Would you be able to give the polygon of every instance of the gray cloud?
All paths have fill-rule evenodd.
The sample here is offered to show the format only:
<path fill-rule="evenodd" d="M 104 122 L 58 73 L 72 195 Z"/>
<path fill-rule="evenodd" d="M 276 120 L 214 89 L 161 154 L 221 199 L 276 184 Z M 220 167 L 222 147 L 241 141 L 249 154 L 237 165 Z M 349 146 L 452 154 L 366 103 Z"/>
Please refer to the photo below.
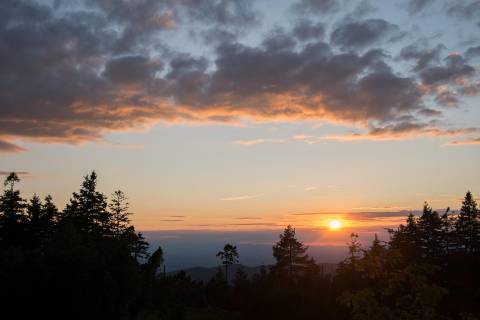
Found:
<path fill-rule="evenodd" d="M 428 6 L 434 2 L 434 0 L 409 0 L 408 3 L 408 9 L 411 14 L 413 14 L 417 13 L 421 11 Z"/>
<path fill-rule="evenodd" d="M 450 16 L 463 19 L 469 19 L 471 20 L 476 19 L 480 19 L 480 1 L 476 0 L 472 1 L 455 1 L 453 5 L 448 8 L 447 12 Z"/>
<path fill-rule="evenodd" d="M 315 23 L 310 20 L 304 19 L 299 21 L 298 21 L 293 30 L 293 35 L 298 39 L 304 41 L 313 39 L 314 40 L 320 40 L 323 38 L 325 31 L 325 25 L 322 23 Z"/>
<path fill-rule="evenodd" d="M 438 64 L 437 55 L 414 48 L 402 50 L 404 59 L 415 61 L 417 66 L 412 75 L 406 76 L 393 70 L 388 56 L 380 49 L 367 49 L 372 45 L 391 40 L 400 33 L 398 27 L 384 20 L 376 19 L 357 21 L 346 20 L 336 27 L 331 37 L 332 45 L 324 40 L 326 25 L 303 17 L 289 30 L 277 29 L 259 41 L 260 45 L 248 45 L 240 42 L 234 35 L 244 24 L 255 24 L 259 17 L 252 10 L 251 2 L 224 0 L 140 1 L 138 5 L 124 0 L 117 6 L 106 0 L 86 0 L 74 6 L 60 1 L 57 7 L 39 4 L 44 2 L 4 0 L 0 5 L 0 150 L 13 152 L 24 150 L 10 141 L 17 138 L 45 142 L 81 143 L 85 141 L 100 141 L 104 133 L 148 126 L 160 121 L 202 121 L 231 122 L 243 117 L 259 120 L 286 119 L 320 119 L 367 124 L 397 123 L 426 109 L 424 98 L 434 91 L 440 103 L 441 94 L 435 91 L 437 86 L 473 76 L 476 71 L 461 57 L 450 55 L 443 64 Z M 217 30 L 225 35 L 211 40 L 212 56 L 204 56 L 175 51 L 162 42 L 162 36 L 186 18 L 191 19 L 194 26 L 201 25 L 200 31 Z M 302 1 L 303 5 L 332 12 L 334 7 L 329 1 Z M 454 94 L 477 94 L 473 83 Z M 419 78 L 423 85 L 434 88 L 427 91 L 420 86 Z M 338 46 L 349 51 L 339 53 Z"/>
<path fill-rule="evenodd" d="M 468 60 L 469 59 L 479 56 L 480 56 L 480 46 L 475 46 L 477 47 L 471 47 L 465 52 L 465 56 Z"/>
<path fill-rule="evenodd" d="M 475 70 L 472 66 L 468 65 L 463 57 L 457 54 L 450 54 L 445 60 L 445 65 L 441 66 L 434 66 L 427 68 L 420 72 L 420 76 L 423 82 L 428 85 L 438 84 L 451 82 L 456 80 L 460 78 L 474 76 Z"/>
<path fill-rule="evenodd" d="M 403 48 L 400 53 L 400 57 L 406 60 L 414 60 L 416 64 L 413 70 L 417 71 L 421 70 L 425 68 L 433 63 L 438 63 L 440 59 L 440 54 L 445 48 L 445 46 L 441 44 L 438 45 L 433 48 L 427 48 L 425 42 L 418 42 L 409 45 Z"/>
<path fill-rule="evenodd" d="M 375 44 L 384 39 L 392 40 L 401 35 L 399 27 L 382 19 L 367 19 L 367 20 L 347 22 L 339 26 L 332 32 L 331 37 L 332 42 L 344 49 L 350 49 L 363 48 L 367 46 Z"/>
<path fill-rule="evenodd" d="M 294 10 L 300 13 L 322 14 L 326 14 L 334 12 L 340 9 L 340 1 L 336 0 L 301 0 L 293 6 Z"/>

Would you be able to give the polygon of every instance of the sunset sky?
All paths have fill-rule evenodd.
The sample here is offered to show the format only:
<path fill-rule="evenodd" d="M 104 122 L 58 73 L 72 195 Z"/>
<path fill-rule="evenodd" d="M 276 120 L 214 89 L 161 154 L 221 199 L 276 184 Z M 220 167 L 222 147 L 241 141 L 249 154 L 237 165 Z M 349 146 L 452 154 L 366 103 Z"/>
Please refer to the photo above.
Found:
<path fill-rule="evenodd" d="M 345 243 L 349 231 L 375 232 L 400 223 L 408 210 L 419 210 L 426 200 L 436 209 L 457 208 L 467 190 L 480 194 L 480 1 L 420 0 L 401 1 L 307 0 L 290 1 L 270 0 L 130 0 L 38 1 L 1 0 L 0 7 L 0 172 L 18 171 L 23 180 L 20 187 L 25 197 L 50 192 L 61 209 L 89 171 L 97 170 L 100 190 L 108 195 L 120 188 L 129 196 L 133 222 L 138 230 L 278 231 L 287 224 L 324 233 L 320 238 L 309 237 L 307 243 L 322 245 Z M 333 219 L 343 223 L 337 231 L 327 229 Z"/>

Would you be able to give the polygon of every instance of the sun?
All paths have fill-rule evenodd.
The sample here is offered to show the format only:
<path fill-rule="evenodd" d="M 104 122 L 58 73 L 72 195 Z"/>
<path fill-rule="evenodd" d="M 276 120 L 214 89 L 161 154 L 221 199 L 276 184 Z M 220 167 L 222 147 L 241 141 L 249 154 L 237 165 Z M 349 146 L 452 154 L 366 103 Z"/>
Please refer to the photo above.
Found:
<path fill-rule="evenodd" d="M 333 220 L 329 222 L 329 228 L 332 230 L 339 230 L 342 226 L 342 225 L 341 221 L 337 220 Z"/>

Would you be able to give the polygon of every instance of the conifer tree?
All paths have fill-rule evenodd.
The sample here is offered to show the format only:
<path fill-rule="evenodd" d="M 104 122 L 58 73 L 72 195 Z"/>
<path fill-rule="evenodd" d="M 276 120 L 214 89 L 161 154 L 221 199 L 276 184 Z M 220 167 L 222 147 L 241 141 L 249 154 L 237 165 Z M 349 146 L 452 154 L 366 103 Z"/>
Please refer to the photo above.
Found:
<path fill-rule="evenodd" d="M 127 202 L 127 198 L 123 191 L 117 190 L 112 194 L 109 206 L 110 212 L 110 227 L 112 232 L 116 237 L 126 232 L 130 221 L 128 217 L 131 213 L 129 211 L 129 203 Z"/>
<path fill-rule="evenodd" d="M 24 199 L 20 195 L 20 191 L 15 189 L 15 185 L 21 181 L 15 172 L 11 172 L 4 181 L 4 186 L 5 188 L 3 194 L 0 198 L 0 241 L 5 242 L 6 245 L 17 245 L 21 243 L 25 240 L 24 237 L 25 225 L 26 221 L 25 212 L 26 204 Z"/>
<path fill-rule="evenodd" d="M 106 197 L 101 193 L 96 190 L 97 182 L 97 176 L 94 170 L 90 175 L 85 176 L 80 189 L 78 193 L 74 192 L 69 204 L 67 204 L 64 214 L 67 220 L 72 222 L 82 231 L 89 233 L 94 233 L 99 235 L 103 235 L 109 232 L 109 224 L 110 216 L 107 210 L 107 204 Z"/>
<path fill-rule="evenodd" d="M 239 255 L 236 248 L 237 247 L 227 243 L 224 247 L 223 251 L 219 251 L 216 256 L 220 258 L 225 268 L 225 280 L 228 284 L 228 274 L 229 266 L 235 263 L 238 263 L 238 259 Z"/>
<path fill-rule="evenodd" d="M 422 214 L 418 220 L 418 226 L 419 238 L 424 257 L 429 260 L 434 259 L 438 259 L 441 255 L 443 251 L 442 241 L 443 243 L 442 234 L 442 228 L 443 224 L 439 214 L 430 207 L 426 201 L 424 205 Z"/>
<path fill-rule="evenodd" d="M 42 203 L 39 197 L 35 193 L 30 200 L 27 206 L 28 226 L 28 231 L 30 236 L 29 239 L 31 246 L 37 246 L 42 239 L 42 234 L 44 230 L 41 222 L 42 210 Z"/>
<path fill-rule="evenodd" d="M 286 274 L 290 277 L 296 276 L 312 266 L 314 262 L 306 253 L 308 247 L 306 246 L 295 238 L 295 230 L 290 224 L 280 236 L 280 239 L 273 248 L 273 255 L 277 261 L 275 265 L 272 267 L 272 271 L 281 274 Z"/>
<path fill-rule="evenodd" d="M 480 251 L 480 223 L 478 211 L 476 202 L 473 197 L 472 193 L 468 191 L 465 196 L 456 222 L 456 231 L 455 231 L 459 247 L 460 250 L 468 253 L 472 253 Z"/>

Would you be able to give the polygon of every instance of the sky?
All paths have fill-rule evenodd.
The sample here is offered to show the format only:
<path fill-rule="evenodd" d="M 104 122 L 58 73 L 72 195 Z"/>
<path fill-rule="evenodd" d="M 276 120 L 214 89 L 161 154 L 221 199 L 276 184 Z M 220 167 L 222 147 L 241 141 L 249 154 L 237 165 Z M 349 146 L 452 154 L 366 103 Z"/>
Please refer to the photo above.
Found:
<path fill-rule="evenodd" d="M 220 238 L 242 241 L 254 232 L 268 231 L 270 244 L 285 225 L 291 224 L 304 231 L 305 241 L 316 247 L 344 245 L 352 231 L 371 239 L 375 231 L 385 236 L 385 228 L 400 224 L 409 211 L 421 209 L 425 200 L 435 209 L 458 208 L 467 189 L 478 197 L 480 190 L 480 1 L 420 0 L 373 1 L 363 0 L 161 0 L 81 0 L 4 0 L 0 4 L 0 174 L 17 171 L 22 178 L 21 189 L 25 197 L 51 193 L 60 209 L 66 204 L 72 192 L 78 190 L 83 176 L 95 169 L 99 177 L 99 189 L 108 195 L 119 188 L 128 195 L 133 223 L 138 230 L 183 234 L 187 231 L 199 236 L 208 230 L 213 240 L 219 231 L 230 235 Z M 332 220 L 340 220 L 343 227 L 334 232 L 327 227 Z"/>

